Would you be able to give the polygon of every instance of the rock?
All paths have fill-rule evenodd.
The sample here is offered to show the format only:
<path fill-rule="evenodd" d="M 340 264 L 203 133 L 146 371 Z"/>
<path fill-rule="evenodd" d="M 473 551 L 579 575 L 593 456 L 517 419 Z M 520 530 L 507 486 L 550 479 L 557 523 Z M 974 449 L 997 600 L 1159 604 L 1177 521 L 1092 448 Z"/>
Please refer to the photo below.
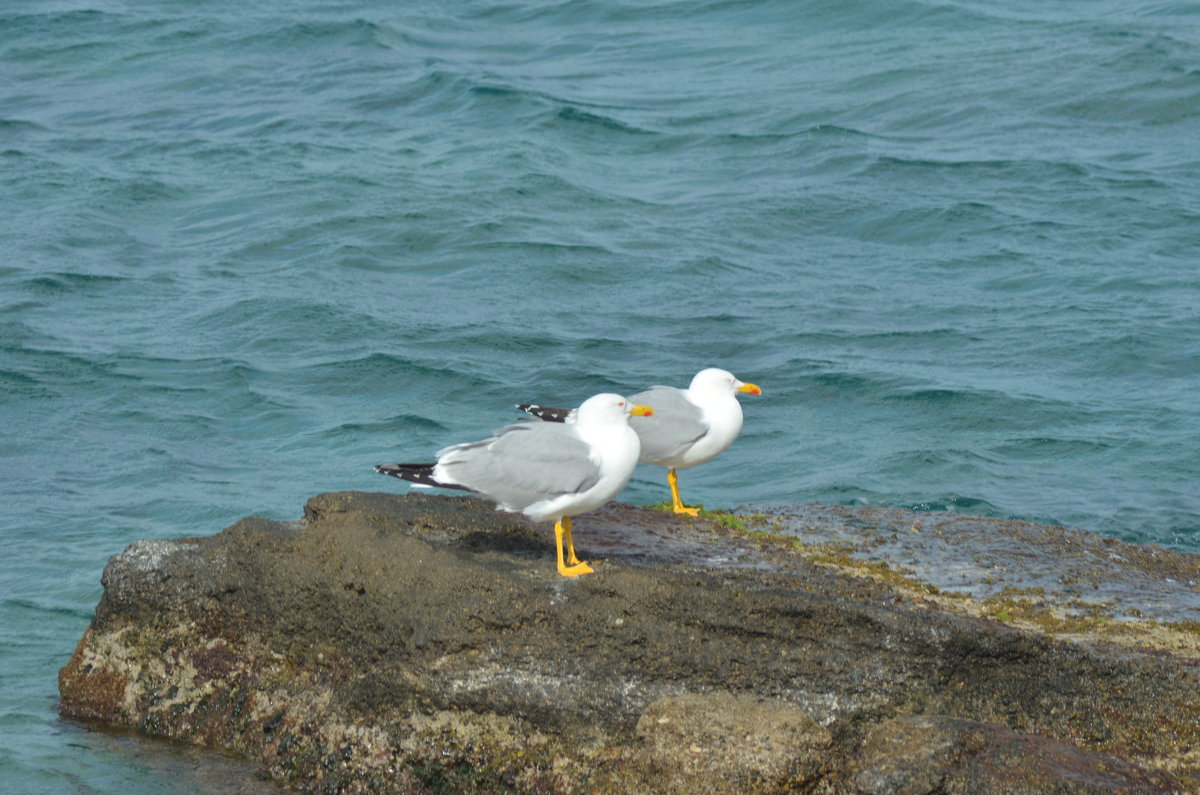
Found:
<path fill-rule="evenodd" d="M 670 771 L 670 788 L 683 792 L 725 791 L 745 792 L 768 785 L 778 787 L 790 781 L 799 784 L 818 780 L 832 742 L 829 732 L 804 711 L 785 701 L 725 693 L 710 693 L 663 698 L 648 705 L 637 724 L 637 736 L 648 745 L 647 752 L 666 771 Z"/>
<path fill-rule="evenodd" d="M 1075 746 L 1048 738 L 1018 733 L 1001 726 L 942 716 L 900 718 L 884 722 L 870 733 L 864 745 L 859 771 L 853 780 L 854 791 L 866 795 L 926 795 L 932 793 L 951 795 L 988 795 L 999 792 L 1021 795 L 1025 793 L 1153 793 L 1181 791 L 1179 779 L 1161 772 L 1152 772 L 1107 755 L 1086 752 Z"/>
<path fill-rule="evenodd" d="M 762 791 L 869 792 L 946 780 L 961 792 L 986 791 L 998 759 L 1014 780 L 1058 786 L 1044 771 L 1069 767 L 1087 782 L 1128 782 L 1183 792 L 1200 787 L 1200 691 L 1195 659 L 1099 643 L 1067 642 L 962 613 L 893 584 L 811 564 L 799 550 L 713 524 L 618 504 L 578 519 L 575 545 L 597 573 L 569 581 L 555 572 L 551 531 L 467 498 L 338 493 L 313 497 L 296 523 L 247 518 L 211 538 L 137 543 L 108 562 L 95 618 L 60 677 L 62 714 L 241 752 L 290 787 L 327 791 L 726 792 Z"/>

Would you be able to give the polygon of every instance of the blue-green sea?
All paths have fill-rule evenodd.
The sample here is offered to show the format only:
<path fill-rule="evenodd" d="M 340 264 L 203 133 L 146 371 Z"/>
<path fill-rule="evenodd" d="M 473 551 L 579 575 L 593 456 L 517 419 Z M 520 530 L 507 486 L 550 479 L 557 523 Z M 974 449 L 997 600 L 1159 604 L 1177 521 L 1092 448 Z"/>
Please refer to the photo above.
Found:
<path fill-rule="evenodd" d="M 134 0 L 11 0 L 0 6 L 0 506 L 0 788 L 9 793 L 251 791 L 262 786 L 245 767 L 177 746 L 91 730 L 58 720 L 55 677 L 90 621 L 105 560 L 135 540 L 213 534 L 246 514 L 296 519 L 307 496 L 330 490 L 404 490 L 371 465 L 421 458 L 514 420 L 517 401 L 573 405 L 597 391 L 636 392 L 656 382 L 684 386 L 701 367 L 724 366 L 765 393 L 744 398 L 746 428 L 724 456 L 680 475 L 684 500 L 713 507 L 809 502 L 890 505 L 1029 519 L 1200 553 L 1200 3 L 1163 0 L 527 0 L 262 2 Z M 666 498 L 664 471 L 642 466 L 620 499 L 646 504 Z"/>

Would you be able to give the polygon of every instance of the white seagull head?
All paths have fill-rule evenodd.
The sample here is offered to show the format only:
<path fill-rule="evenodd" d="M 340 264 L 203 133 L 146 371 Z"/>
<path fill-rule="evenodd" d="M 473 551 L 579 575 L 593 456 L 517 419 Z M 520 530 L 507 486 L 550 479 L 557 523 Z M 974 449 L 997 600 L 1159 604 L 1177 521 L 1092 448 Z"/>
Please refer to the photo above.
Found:
<path fill-rule="evenodd" d="M 757 385 L 741 382 L 731 372 L 718 368 L 708 368 L 697 373 L 692 380 L 688 392 L 698 396 L 731 396 L 736 392 L 742 392 L 750 394 L 761 394 L 761 390 Z"/>
<path fill-rule="evenodd" d="M 580 405 L 576 412 L 576 422 L 583 425 L 610 424 L 621 422 L 626 422 L 629 416 L 647 416 L 653 413 L 652 408 L 634 403 L 623 396 L 611 393 L 600 393 L 589 398 Z"/>

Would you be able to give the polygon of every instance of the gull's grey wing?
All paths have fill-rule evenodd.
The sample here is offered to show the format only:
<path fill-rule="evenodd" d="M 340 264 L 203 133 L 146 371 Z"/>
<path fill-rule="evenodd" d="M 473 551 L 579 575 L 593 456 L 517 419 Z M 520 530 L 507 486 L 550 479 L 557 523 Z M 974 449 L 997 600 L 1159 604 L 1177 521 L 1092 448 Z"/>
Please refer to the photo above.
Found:
<path fill-rule="evenodd" d="M 599 466 L 592 460 L 590 446 L 577 436 L 573 426 L 557 423 L 522 423 L 504 428 L 491 439 L 446 448 L 438 453 L 439 464 L 456 482 L 485 495 L 507 508 L 520 510 L 538 501 L 569 493 L 588 491 L 600 478 Z"/>
<path fill-rule="evenodd" d="M 683 391 L 670 386 L 655 386 L 630 398 L 632 402 L 649 406 L 653 411 L 653 415 L 631 417 L 630 423 L 641 439 L 641 461 L 651 463 L 677 455 L 708 432 L 702 411 L 685 397 Z"/>

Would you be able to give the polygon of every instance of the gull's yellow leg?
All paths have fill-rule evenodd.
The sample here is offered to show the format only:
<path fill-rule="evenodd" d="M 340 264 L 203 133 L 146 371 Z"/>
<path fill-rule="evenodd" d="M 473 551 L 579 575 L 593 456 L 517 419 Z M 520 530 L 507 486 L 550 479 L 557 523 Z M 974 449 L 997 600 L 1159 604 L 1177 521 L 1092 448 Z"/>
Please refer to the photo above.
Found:
<path fill-rule="evenodd" d="M 574 577 L 594 571 L 587 563 L 579 562 L 575 555 L 571 538 L 569 517 L 564 517 L 555 524 L 558 572 L 565 577 Z M 566 537 L 570 550 L 571 565 L 564 561 L 564 553 L 563 548 L 564 536 Z"/>
<path fill-rule="evenodd" d="M 573 566 L 580 563 L 576 555 L 573 545 L 572 527 L 569 516 L 565 516 L 561 519 L 566 543 L 566 563 Z"/>
<path fill-rule="evenodd" d="M 679 494 L 677 481 L 678 480 L 675 468 L 668 468 L 668 480 L 672 495 L 674 512 L 678 514 L 686 514 L 692 516 L 698 516 L 699 508 L 686 507 L 683 503 Z"/>

